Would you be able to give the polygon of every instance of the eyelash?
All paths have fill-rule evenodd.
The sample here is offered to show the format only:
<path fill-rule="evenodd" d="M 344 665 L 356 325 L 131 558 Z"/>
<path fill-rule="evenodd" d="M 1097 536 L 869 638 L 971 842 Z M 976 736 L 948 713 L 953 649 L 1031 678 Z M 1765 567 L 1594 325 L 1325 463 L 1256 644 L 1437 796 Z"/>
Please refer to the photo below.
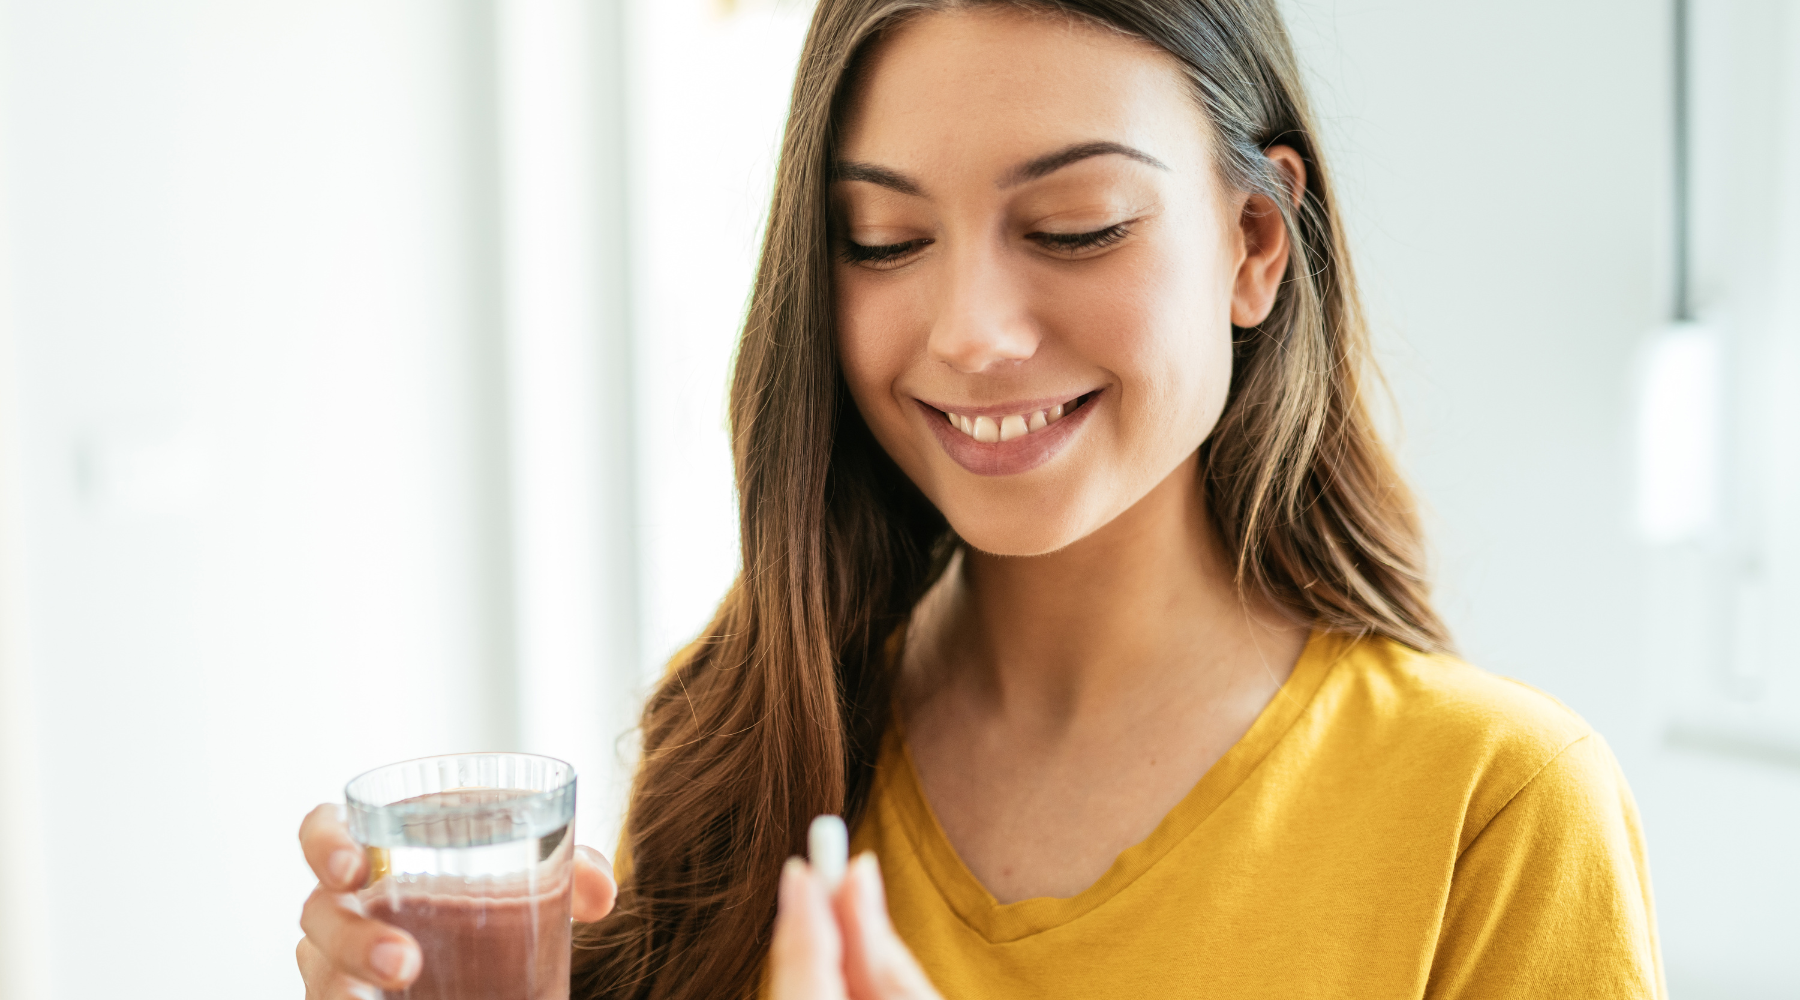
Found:
<path fill-rule="evenodd" d="M 1125 222 L 1087 233 L 1067 234 L 1033 233 L 1026 236 L 1048 249 L 1061 253 L 1071 254 L 1113 245 L 1128 237 L 1130 230 Z M 896 261 L 933 242 L 929 238 L 888 245 L 868 246 L 845 240 L 840 255 L 848 262 L 858 264 L 884 264 Z"/>
<path fill-rule="evenodd" d="M 932 240 L 916 240 L 890 245 L 868 246 L 845 240 L 841 256 L 848 262 L 861 264 L 872 263 L 879 264 L 889 262 L 905 256 L 917 248 L 930 244 Z"/>
<path fill-rule="evenodd" d="M 1037 233 L 1028 236 L 1049 249 L 1064 253 L 1075 253 L 1116 244 L 1130 234 L 1125 222 L 1096 231 L 1077 234 L 1059 234 Z"/>

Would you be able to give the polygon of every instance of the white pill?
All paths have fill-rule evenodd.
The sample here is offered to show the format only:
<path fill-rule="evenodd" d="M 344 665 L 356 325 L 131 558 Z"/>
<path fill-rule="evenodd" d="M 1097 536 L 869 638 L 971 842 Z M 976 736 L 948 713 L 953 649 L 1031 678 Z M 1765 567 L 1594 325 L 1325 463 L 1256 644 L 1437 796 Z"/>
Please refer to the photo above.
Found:
<path fill-rule="evenodd" d="M 848 855 L 848 840 L 847 829 L 841 817 L 827 814 L 816 817 L 810 825 L 808 836 L 808 853 L 811 866 L 824 882 L 828 890 L 835 891 L 841 882 L 847 867 Z"/>

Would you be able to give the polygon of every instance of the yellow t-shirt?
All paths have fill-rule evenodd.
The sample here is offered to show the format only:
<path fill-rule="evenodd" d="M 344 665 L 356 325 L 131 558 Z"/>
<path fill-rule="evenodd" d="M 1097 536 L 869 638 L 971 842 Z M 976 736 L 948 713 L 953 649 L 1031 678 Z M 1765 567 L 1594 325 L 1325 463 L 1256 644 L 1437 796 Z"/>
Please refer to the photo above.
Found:
<path fill-rule="evenodd" d="M 1030 998 L 1288 998 L 1665 997 L 1644 848 L 1635 805 L 1607 745 L 1579 717 L 1545 694 L 1449 658 L 1419 654 L 1391 642 L 1314 634 L 1287 682 L 1242 738 L 1141 843 L 1123 852 L 1098 882 L 1077 896 L 999 904 L 961 863 L 929 808 L 900 737 L 889 733 L 867 811 L 853 838 L 853 848 L 878 854 L 896 927 L 947 1000 Z"/>

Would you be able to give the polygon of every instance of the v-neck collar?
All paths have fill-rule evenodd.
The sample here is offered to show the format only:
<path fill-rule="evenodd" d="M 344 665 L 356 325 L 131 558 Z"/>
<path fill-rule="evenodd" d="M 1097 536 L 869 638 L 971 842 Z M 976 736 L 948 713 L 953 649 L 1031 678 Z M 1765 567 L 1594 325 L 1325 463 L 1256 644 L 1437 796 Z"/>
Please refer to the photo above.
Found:
<path fill-rule="evenodd" d="M 1071 898 L 1038 897 L 1001 905 L 967 868 L 950 843 L 925 796 L 898 720 L 889 726 L 881 753 L 886 791 L 894 797 L 897 816 L 925 871 L 952 909 L 971 928 L 991 943 L 1010 942 L 1066 924 L 1104 904 L 1150 869 L 1199 826 L 1254 771 L 1293 726 L 1333 666 L 1354 642 L 1353 637 L 1313 632 L 1291 673 L 1245 734 L 1209 770 L 1144 840 L 1124 850 L 1094 884 Z"/>

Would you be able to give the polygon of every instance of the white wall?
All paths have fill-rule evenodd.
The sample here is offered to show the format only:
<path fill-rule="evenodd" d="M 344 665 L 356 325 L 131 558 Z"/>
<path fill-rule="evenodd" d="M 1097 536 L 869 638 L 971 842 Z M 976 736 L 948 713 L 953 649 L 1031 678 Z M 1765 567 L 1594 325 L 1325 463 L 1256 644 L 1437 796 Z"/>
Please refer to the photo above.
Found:
<path fill-rule="evenodd" d="M 640 541 L 646 601 L 643 629 L 646 676 L 652 676 L 704 626 L 739 566 L 736 510 L 725 409 L 728 367 L 752 277 L 793 74 L 811 4 L 766 0 L 725 5 L 714 0 L 649 1 L 632 6 L 632 233 L 640 447 Z"/>
<path fill-rule="evenodd" d="M 37 814 L 40 798 L 39 728 L 36 709 L 35 672 L 26 654 L 23 565 L 18 553 L 23 535 L 20 499 L 22 489 L 17 420 L 18 391 L 8 233 L 11 229 L 6 199 L 0 197 L 0 997 L 44 996 L 48 991 L 44 966 L 38 959 L 47 944 L 37 903 L 47 894 L 49 880 L 41 864 L 44 830 Z M 4 75 L 0 73 L 0 190 L 8 189 L 6 170 L 9 163 Z"/>
<path fill-rule="evenodd" d="M 567 759 L 580 775 L 576 828 L 580 839 L 609 847 L 617 841 L 633 749 L 626 736 L 636 719 L 641 601 L 637 554 L 635 452 L 636 408 L 629 329 L 625 180 L 624 19 L 618 3 L 577 0 L 498 0 L 492 40 L 497 58 L 500 253 L 506 374 L 511 594 L 521 749 Z"/>
<path fill-rule="evenodd" d="M 1765 0 L 1697 0 L 1692 4 L 1694 151 L 1694 312 L 1717 346 L 1721 368 L 1716 515 L 1692 539 L 1652 549 L 1646 577 L 1642 662 L 1653 669 L 1662 743 L 1640 766 L 1640 796 L 1662 839 L 1653 841 L 1673 980 L 1702 995 L 1793 996 L 1800 994 L 1800 916 L 1790 903 L 1800 891 L 1800 868 L 1792 832 L 1800 823 L 1800 652 L 1790 640 L 1800 588 L 1800 422 L 1794 389 L 1800 374 L 1800 6 Z"/>
<path fill-rule="evenodd" d="M 350 775 L 380 761 L 517 739 L 514 718 L 492 706 L 512 697 L 502 567 L 493 292 L 482 221 L 478 46 L 473 5 L 426 0 L 406 4 L 64 1 L 4 5 L 8 232 L 17 393 L 5 420 L 20 442 L 22 522 L 9 527 L 35 694 L 39 801 L 6 804 L 8 826 L 35 826 L 47 891 L 28 902 L 47 947 L 34 958 L 52 997 L 293 994 L 297 906 L 310 884 L 292 845 L 304 803 L 334 799 Z"/>

